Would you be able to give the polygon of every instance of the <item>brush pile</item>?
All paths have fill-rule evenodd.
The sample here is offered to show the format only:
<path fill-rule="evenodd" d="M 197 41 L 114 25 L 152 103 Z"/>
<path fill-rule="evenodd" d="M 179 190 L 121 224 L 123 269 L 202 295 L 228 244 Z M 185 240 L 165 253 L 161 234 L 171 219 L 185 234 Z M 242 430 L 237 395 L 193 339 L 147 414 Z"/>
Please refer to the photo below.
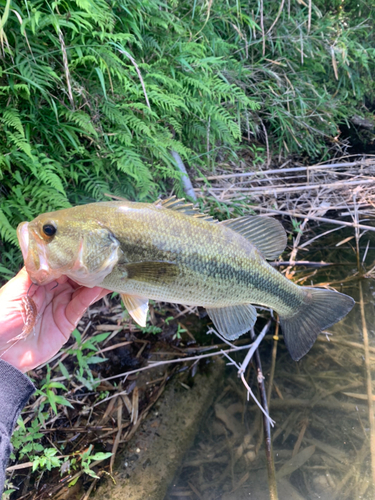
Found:
<path fill-rule="evenodd" d="M 280 213 L 287 212 L 291 214 L 297 213 L 302 216 L 313 215 L 322 217 L 330 210 L 338 211 L 359 208 L 366 214 L 375 214 L 375 157 L 357 158 L 341 158 L 340 161 L 309 166 L 298 164 L 289 160 L 278 168 L 249 171 L 249 165 L 244 163 L 244 168 L 239 168 L 229 163 L 218 165 L 216 175 L 195 178 L 196 186 L 195 191 L 198 196 L 208 197 L 220 203 L 233 204 L 243 204 L 245 200 L 252 205 L 253 210 L 270 213 Z"/>

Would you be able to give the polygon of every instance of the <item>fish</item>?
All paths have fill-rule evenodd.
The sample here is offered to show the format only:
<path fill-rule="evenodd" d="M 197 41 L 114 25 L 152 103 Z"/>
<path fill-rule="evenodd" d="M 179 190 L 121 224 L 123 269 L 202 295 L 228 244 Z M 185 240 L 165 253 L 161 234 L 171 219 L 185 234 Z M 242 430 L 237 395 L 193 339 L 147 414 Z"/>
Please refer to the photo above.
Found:
<path fill-rule="evenodd" d="M 270 308 L 277 312 L 285 343 L 293 360 L 299 360 L 311 349 L 320 332 L 341 320 L 353 307 L 354 301 L 351 297 L 333 290 L 299 286 L 284 276 L 267 262 L 276 259 L 284 250 L 287 243 L 287 235 L 281 223 L 273 218 L 258 216 L 246 216 L 220 221 L 198 211 L 193 205 L 173 197 L 151 203 L 120 201 L 97 202 L 42 214 L 30 222 L 23 222 L 18 226 L 17 233 L 27 271 L 33 283 L 43 286 L 65 275 L 82 286 L 91 287 L 98 286 L 120 293 L 125 306 L 132 317 L 140 326 L 146 326 L 149 299 L 205 308 L 216 330 L 225 338 L 232 341 L 249 331 L 255 324 L 257 317 L 256 305 Z"/>

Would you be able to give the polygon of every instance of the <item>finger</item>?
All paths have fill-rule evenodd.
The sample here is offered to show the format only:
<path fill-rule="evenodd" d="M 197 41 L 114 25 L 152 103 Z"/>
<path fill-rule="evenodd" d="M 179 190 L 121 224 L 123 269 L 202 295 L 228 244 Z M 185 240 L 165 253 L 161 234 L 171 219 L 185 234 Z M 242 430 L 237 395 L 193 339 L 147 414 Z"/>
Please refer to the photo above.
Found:
<path fill-rule="evenodd" d="M 75 329 L 75 327 L 89 306 L 110 292 L 105 289 L 98 287 L 90 288 L 82 287 L 75 291 L 73 295 L 71 300 L 67 306 L 65 312 L 66 318 L 71 324 Z"/>
<path fill-rule="evenodd" d="M 98 295 L 95 294 L 95 296 L 90 305 L 94 303 L 102 298 L 106 295 L 112 291 L 99 287 L 95 287 L 91 289 L 92 290 L 96 290 L 99 292 L 100 289 L 101 293 Z M 80 286 L 79 288 L 74 291 L 72 298 L 74 298 L 78 295 L 81 294 L 83 289 L 85 289 L 90 290 L 86 287 Z"/>
<path fill-rule="evenodd" d="M 7 300 L 12 300 L 26 294 L 32 282 L 24 266 L 20 272 L 5 285 L 0 289 L 0 295 L 6 294 Z"/>

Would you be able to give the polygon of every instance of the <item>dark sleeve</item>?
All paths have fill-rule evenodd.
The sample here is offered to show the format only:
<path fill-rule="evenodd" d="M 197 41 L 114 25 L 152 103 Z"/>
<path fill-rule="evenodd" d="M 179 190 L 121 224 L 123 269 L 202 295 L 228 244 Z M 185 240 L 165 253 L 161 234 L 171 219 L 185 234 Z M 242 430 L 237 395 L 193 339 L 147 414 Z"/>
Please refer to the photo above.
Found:
<path fill-rule="evenodd" d="M 18 418 L 23 408 L 32 394 L 35 390 L 35 388 L 29 379 L 13 366 L 0 359 L 0 498 L 3 491 L 5 478 L 5 470 L 7 466 L 12 447 L 10 443 L 10 439 Z"/>

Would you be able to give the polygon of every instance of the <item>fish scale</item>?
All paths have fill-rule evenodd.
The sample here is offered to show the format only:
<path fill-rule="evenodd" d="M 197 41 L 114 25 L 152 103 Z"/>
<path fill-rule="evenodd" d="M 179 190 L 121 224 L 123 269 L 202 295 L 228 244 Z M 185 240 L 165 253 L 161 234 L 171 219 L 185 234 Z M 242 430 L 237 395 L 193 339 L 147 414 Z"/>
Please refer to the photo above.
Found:
<path fill-rule="evenodd" d="M 164 261 L 176 263 L 181 269 L 182 273 L 175 282 L 166 288 L 163 283 L 157 284 L 141 283 L 136 280 L 126 280 L 115 268 L 100 285 L 125 293 L 133 293 L 153 299 L 206 307 L 222 307 L 238 304 L 255 303 L 277 309 L 283 313 L 291 313 L 303 305 L 302 295 L 294 284 L 286 280 L 263 259 L 256 248 L 238 233 L 199 219 L 195 221 L 192 229 L 191 217 L 180 212 L 160 213 L 160 209 L 155 208 L 139 215 L 140 223 L 124 234 L 120 231 L 116 234 L 127 262 L 152 261 Z M 166 215 L 168 217 L 169 231 L 164 235 L 157 234 L 151 227 L 164 227 Z M 142 229 L 143 238 L 139 239 L 139 233 Z M 225 250 L 221 242 L 225 240 Z M 279 293 L 274 293 L 275 287 Z"/>

